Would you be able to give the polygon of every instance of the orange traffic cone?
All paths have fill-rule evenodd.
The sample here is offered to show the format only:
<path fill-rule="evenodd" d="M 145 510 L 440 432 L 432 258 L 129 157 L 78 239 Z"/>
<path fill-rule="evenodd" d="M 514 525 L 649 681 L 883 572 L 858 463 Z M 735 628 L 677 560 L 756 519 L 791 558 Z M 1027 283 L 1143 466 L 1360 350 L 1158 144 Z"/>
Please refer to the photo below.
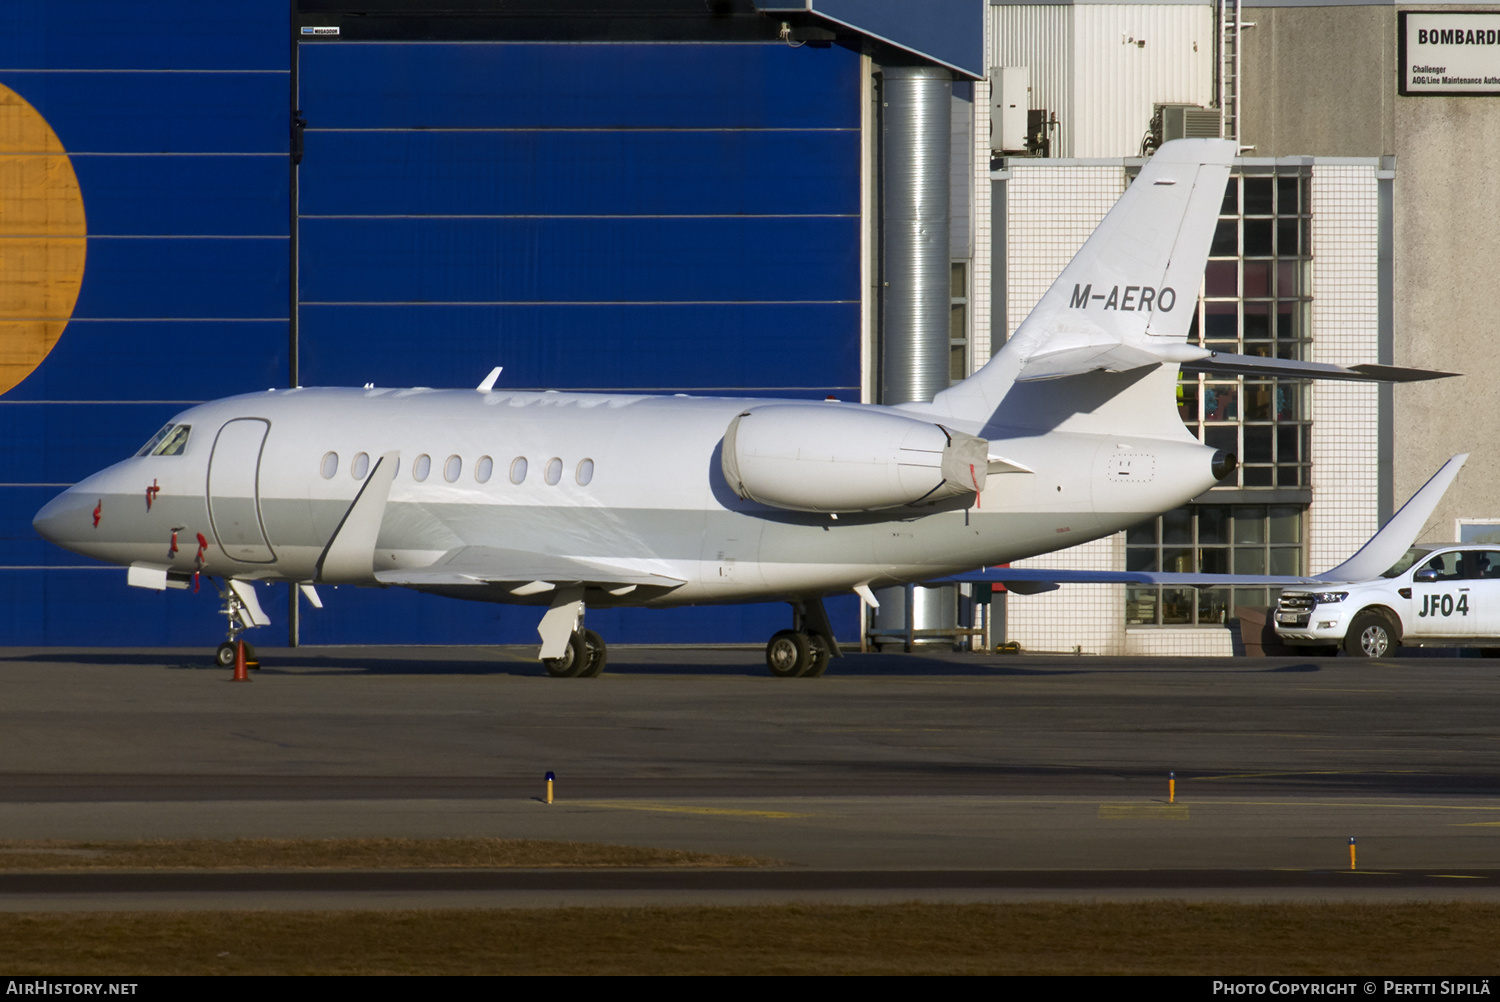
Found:
<path fill-rule="evenodd" d="M 236 643 L 236 654 L 232 681 L 239 682 L 246 682 L 250 681 L 247 671 L 247 666 L 244 641 L 239 639 Z"/>

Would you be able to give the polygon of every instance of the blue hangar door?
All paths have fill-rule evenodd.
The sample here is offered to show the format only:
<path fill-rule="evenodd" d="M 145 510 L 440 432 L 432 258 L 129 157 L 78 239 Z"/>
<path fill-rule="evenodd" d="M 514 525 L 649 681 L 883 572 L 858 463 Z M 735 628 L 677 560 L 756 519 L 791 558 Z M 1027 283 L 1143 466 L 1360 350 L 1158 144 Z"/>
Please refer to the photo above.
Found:
<path fill-rule="evenodd" d="M 303 385 L 474 386 L 494 364 L 505 366 L 501 387 L 857 398 L 859 390 L 860 57 L 842 48 L 791 48 L 779 43 L 650 43 L 364 42 L 328 40 L 299 44 L 297 100 L 306 124 L 297 183 L 298 376 Z M 534 642 L 537 610 L 459 603 L 404 593 L 346 590 L 302 621 L 307 642 Z M 759 641 L 786 624 L 785 605 L 670 611 L 598 610 L 589 622 L 613 641 Z"/>

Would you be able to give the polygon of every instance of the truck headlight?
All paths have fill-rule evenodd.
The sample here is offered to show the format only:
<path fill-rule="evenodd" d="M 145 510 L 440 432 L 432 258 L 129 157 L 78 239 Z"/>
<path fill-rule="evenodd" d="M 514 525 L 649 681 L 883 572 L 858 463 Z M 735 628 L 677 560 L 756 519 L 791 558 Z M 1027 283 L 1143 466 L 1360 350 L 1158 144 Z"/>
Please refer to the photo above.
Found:
<path fill-rule="evenodd" d="M 1321 592 L 1312 595 L 1316 604 L 1321 605 L 1342 603 L 1348 596 L 1348 592 Z"/>

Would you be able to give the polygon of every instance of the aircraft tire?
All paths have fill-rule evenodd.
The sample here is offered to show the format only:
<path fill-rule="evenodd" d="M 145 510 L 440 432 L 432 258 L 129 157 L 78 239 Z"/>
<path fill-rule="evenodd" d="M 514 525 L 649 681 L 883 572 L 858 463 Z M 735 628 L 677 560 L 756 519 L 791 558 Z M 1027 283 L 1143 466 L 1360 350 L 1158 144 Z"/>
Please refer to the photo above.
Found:
<path fill-rule="evenodd" d="M 780 678 L 793 678 L 802 675 L 811 664 L 812 659 L 810 642 L 806 636 L 793 630 L 783 630 L 774 635 L 767 644 L 766 652 L 767 666 L 773 676 Z"/>
<path fill-rule="evenodd" d="M 832 653 L 827 643 L 821 636 L 809 635 L 810 654 L 809 665 L 800 677 L 816 678 L 822 676 L 830 663 Z"/>
<path fill-rule="evenodd" d="M 607 662 L 607 647 L 601 635 L 594 631 L 585 629 L 582 633 L 586 655 L 586 663 L 584 668 L 577 677 L 598 677 L 603 671 Z"/>
<path fill-rule="evenodd" d="M 1399 646 L 1399 640 L 1387 616 L 1373 609 L 1359 612 L 1354 618 L 1344 643 L 1345 652 L 1351 657 L 1374 658 L 1387 656 Z"/>
<path fill-rule="evenodd" d="M 588 667 L 589 654 L 581 634 L 575 633 L 569 637 L 563 656 L 555 658 L 543 658 L 543 663 L 548 675 L 554 678 L 577 678 Z"/>
<path fill-rule="evenodd" d="M 220 667 L 233 667 L 236 657 L 236 643 L 232 641 L 225 641 L 215 650 L 215 663 Z M 249 670 L 258 670 L 260 666 L 255 649 L 251 643 L 244 642 L 246 665 Z"/>

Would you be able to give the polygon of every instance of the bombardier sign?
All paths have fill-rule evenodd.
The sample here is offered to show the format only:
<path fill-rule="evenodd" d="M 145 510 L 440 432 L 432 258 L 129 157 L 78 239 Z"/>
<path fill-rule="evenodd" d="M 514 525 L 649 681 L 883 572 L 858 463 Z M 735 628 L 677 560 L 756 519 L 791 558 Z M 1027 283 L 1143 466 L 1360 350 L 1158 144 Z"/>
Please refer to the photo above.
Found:
<path fill-rule="evenodd" d="M 1436 12 L 1401 12 L 1399 30 L 1401 74 L 1400 93 L 1407 96 L 1500 94 L 1500 13 Z"/>

